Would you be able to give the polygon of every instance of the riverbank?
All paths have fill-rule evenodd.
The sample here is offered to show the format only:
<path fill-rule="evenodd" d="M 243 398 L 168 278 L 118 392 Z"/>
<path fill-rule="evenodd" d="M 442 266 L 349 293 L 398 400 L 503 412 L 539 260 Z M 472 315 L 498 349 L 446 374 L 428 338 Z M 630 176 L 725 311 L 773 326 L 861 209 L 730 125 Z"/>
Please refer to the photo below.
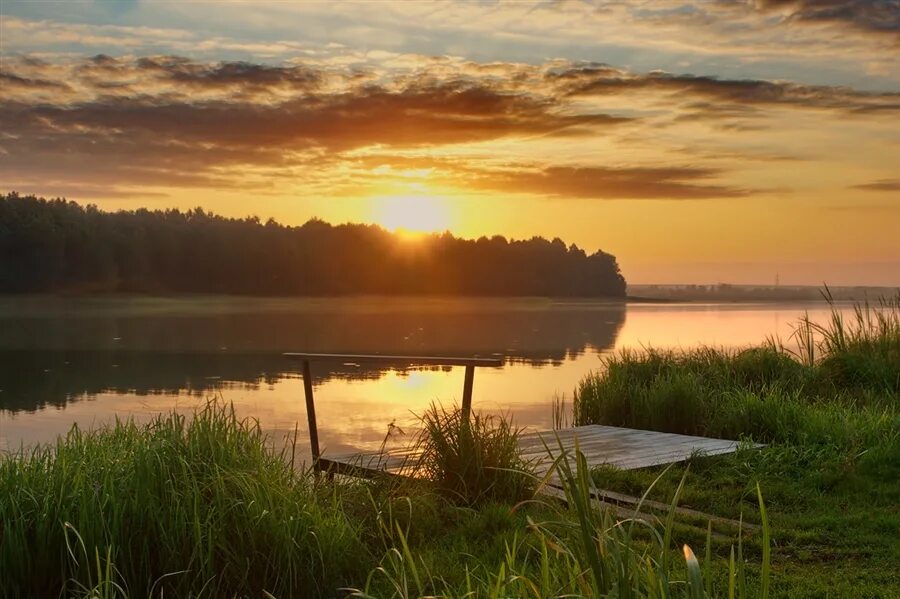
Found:
<path fill-rule="evenodd" d="M 191 418 L 165 414 L 144 427 L 123 421 L 93 432 L 73 430 L 56 444 L 0 462 L 0 484 L 6 501 L 0 502 L 0 589 L 5 597 L 69 596 L 76 597 L 247 597 L 400 597 L 605 596 L 611 592 L 631 592 L 633 597 L 653 597 L 664 588 L 674 597 L 694 597 L 713 576 L 705 558 L 703 572 L 693 555 L 680 549 L 683 538 L 671 525 L 616 523 L 611 514 L 594 512 L 578 498 L 587 490 L 587 472 L 568 473 L 568 507 L 549 499 L 532 500 L 535 482 L 517 473 L 523 468 L 515 454 L 515 431 L 487 418 L 463 426 L 456 413 L 433 410 L 427 417 L 433 449 L 425 468 L 437 475 L 424 481 L 323 479 L 294 469 L 285 456 L 272 453 L 256 422 L 238 419 L 232 410 L 212 404 Z M 755 597 L 768 578 L 757 568 L 744 568 L 744 558 L 766 570 L 765 536 L 741 545 L 741 559 L 730 567 L 731 577 L 749 590 L 737 596 Z M 692 539 L 697 555 L 704 555 L 708 540 Z"/>
<path fill-rule="evenodd" d="M 587 377 L 579 386 L 575 403 L 576 424 L 596 423 L 736 439 L 748 439 L 769 444 L 763 451 L 746 450 L 733 455 L 693 460 L 682 493 L 682 505 L 727 517 L 736 517 L 753 501 L 756 481 L 764 490 L 774 538 L 773 578 L 781 597 L 895 597 L 900 581 L 895 565 L 900 562 L 900 510 L 900 336 L 900 303 L 895 300 L 875 306 L 860 306 L 852 319 L 834 318 L 823 326 L 801 320 L 793 338 L 744 351 L 726 352 L 702 349 L 685 352 L 652 351 L 620 354 L 607 360 L 603 373 Z M 666 498 L 680 484 L 680 474 L 657 469 L 623 472 L 608 469 L 594 473 L 598 487 L 637 494 L 661 476 L 650 497 Z"/>

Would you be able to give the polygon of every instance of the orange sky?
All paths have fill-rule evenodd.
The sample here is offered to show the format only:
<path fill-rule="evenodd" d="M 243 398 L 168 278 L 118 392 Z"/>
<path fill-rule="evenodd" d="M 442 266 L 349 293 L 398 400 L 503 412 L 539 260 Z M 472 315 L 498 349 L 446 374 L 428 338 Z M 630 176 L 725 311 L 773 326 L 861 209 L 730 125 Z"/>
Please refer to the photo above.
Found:
<path fill-rule="evenodd" d="M 631 283 L 722 282 L 795 284 L 900 284 L 900 18 L 887 1 L 857 13 L 858 3 L 831 1 L 847 10 L 824 11 L 814 3 L 706 3 L 664 0 L 658 3 L 359 3 L 228 3 L 211 14 L 206 4 L 152 2 L 48 4 L 6 2 L 1 9 L 0 181 L 4 190 L 68 198 L 109 208 L 205 207 L 218 213 L 300 223 L 314 216 L 333 222 L 375 222 L 392 229 L 449 230 L 463 236 L 560 237 L 586 249 L 613 252 Z"/>

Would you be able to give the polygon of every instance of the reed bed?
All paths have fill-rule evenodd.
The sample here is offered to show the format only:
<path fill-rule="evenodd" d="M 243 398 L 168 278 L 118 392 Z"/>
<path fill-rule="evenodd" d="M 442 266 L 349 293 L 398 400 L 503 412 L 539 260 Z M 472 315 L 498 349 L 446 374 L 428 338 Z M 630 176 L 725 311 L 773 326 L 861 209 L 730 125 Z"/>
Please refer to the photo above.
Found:
<path fill-rule="evenodd" d="M 534 487 L 530 466 L 522 457 L 517 439 L 520 432 L 507 417 L 476 413 L 467 418 L 459 408 L 448 408 L 433 403 L 421 417 L 422 430 L 415 444 L 419 456 L 411 465 L 412 474 L 432 482 L 438 491 L 453 501 L 465 505 L 474 505 L 487 501 L 502 501 L 514 503 L 529 496 Z"/>
<path fill-rule="evenodd" d="M 686 543 L 674 552 L 675 516 L 680 487 L 673 497 L 668 515 L 662 525 L 641 515 L 640 509 L 630 518 L 615 518 L 611 511 L 596 508 L 590 498 L 595 486 L 586 462 L 580 455 L 574 470 L 568 460 L 559 460 L 558 465 L 565 498 L 564 504 L 541 502 L 540 518 L 527 517 L 527 526 L 507 540 L 498 565 L 480 562 L 465 565 L 464 576 L 449 576 L 415 554 L 408 541 L 408 531 L 388 514 L 379 522 L 386 550 L 379 566 L 371 572 L 364 587 L 352 590 L 354 596 L 369 599 L 379 598 L 406 599 L 416 597 L 473 598 L 531 597 L 535 599 L 562 597 L 652 599 L 707 599 L 715 597 L 767 599 L 770 592 L 771 560 L 771 536 L 761 491 L 757 488 L 761 537 L 755 541 L 761 559 L 752 577 L 748 576 L 741 531 L 729 548 L 727 561 L 714 557 L 711 533 L 706 535 L 704 557 L 701 561 Z M 525 510 L 526 503 L 516 507 Z"/>
<path fill-rule="evenodd" d="M 74 428 L 54 445 L 38 447 L 26 454 L 0 461 L 0 573 L 0 595 L 11 597 L 100 596 L 260 596 L 263 591 L 290 596 L 323 596 L 365 570 L 365 552 L 358 542 L 358 527 L 337 508 L 341 498 L 314 488 L 309 477 L 295 474 L 288 461 L 270 450 L 256 421 L 238 419 L 230 408 L 211 404 L 190 418 L 175 414 L 162 415 L 144 427 L 126 420 L 90 433 Z"/>

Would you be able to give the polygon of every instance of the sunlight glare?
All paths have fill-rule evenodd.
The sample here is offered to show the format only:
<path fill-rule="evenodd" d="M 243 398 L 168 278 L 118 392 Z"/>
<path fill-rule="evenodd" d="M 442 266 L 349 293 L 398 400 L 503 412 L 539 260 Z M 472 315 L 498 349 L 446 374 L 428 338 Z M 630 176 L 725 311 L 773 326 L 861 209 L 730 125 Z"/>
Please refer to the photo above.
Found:
<path fill-rule="evenodd" d="M 411 195 L 383 196 L 372 199 L 372 220 L 391 231 L 418 234 L 441 232 L 449 229 L 451 224 L 451 217 L 449 208 L 445 199 L 438 196 L 423 194 Z"/>

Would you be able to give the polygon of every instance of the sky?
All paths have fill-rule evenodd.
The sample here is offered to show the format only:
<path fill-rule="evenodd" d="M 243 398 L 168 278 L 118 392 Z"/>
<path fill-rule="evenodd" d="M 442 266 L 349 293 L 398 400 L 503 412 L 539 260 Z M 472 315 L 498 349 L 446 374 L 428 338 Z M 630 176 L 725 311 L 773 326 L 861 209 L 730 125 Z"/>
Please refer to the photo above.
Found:
<path fill-rule="evenodd" d="M 105 209 L 204 208 L 230 217 L 258 216 L 296 225 L 316 216 L 332 223 L 365 222 L 413 232 L 449 230 L 459 236 L 557 237 L 588 250 L 614 253 L 629 283 L 719 283 L 780 284 L 900 285 L 900 0 L 703 0 L 504 2 L 351 2 L 1 1 L 0 6 L 0 190 L 66 198 Z"/>

